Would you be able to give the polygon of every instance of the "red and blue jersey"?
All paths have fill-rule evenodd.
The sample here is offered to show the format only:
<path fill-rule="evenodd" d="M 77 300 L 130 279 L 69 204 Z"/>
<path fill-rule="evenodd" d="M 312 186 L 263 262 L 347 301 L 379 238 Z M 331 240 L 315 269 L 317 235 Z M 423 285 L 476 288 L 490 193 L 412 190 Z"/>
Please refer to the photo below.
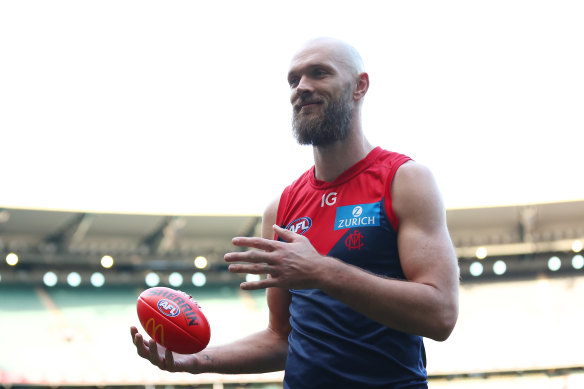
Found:
<path fill-rule="evenodd" d="M 289 351 L 284 382 L 285 388 L 427 388 L 423 338 L 388 328 L 366 317 L 339 301 L 316 289 L 292 289 L 290 309 L 292 330 L 289 336 Z M 277 216 L 277 224 L 307 237 L 320 254 L 331 256 L 379 275 L 399 279 L 405 279 L 400 262 L 397 244 L 398 219 L 392 209 L 391 184 L 397 170 L 409 157 L 377 147 L 332 182 L 319 181 L 314 176 L 314 166 L 285 189 L 281 196 Z"/>

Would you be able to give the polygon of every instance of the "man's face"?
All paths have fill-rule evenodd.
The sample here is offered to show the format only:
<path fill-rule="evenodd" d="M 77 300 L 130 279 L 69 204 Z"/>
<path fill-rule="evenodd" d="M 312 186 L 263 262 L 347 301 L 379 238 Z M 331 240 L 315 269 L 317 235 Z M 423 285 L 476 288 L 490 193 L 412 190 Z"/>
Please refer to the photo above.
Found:
<path fill-rule="evenodd" d="M 292 122 L 294 134 L 298 142 L 304 145 L 325 146 L 337 141 L 346 139 L 349 131 L 354 103 L 350 78 L 342 65 L 336 62 L 326 50 L 306 49 L 295 56 L 292 62 L 288 78 L 291 90 L 291 101 L 293 108 Z"/>

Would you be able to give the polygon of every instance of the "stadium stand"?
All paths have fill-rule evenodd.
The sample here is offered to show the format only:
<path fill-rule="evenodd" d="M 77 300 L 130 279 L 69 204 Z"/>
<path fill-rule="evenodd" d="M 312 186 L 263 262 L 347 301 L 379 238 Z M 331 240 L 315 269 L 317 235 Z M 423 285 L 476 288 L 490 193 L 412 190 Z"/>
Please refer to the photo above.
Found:
<path fill-rule="evenodd" d="M 143 219 L 132 215 L 126 221 L 123 215 L 80 216 L 75 213 L 41 212 L 38 224 L 33 210 L 12 210 L 14 224 L 0 225 L 0 252 L 5 256 L 13 251 L 19 253 L 20 261 L 15 267 L 0 261 L 0 383 L 7 387 L 37 388 L 58 387 L 119 387 L 152 389 L 156 386 L 214 388 L 280 388 L 282 373 L 226 376 L 215 374 L 192 375 L 164 373 L 137 356 L 129 338 L 129 325 L 139 325 L 135 305 L 138 296 L 145 288 L 144 273 L 153 270 L 162 275 L 160 285 L 168 286 L 168 271 L 181 271 L 187 279 L 193 273 L 192 258 L 197 252 L 197 234 L 210 234 L 203 228 L 206 223 L 217 226 L 217 236 L 210 238 L 222 250 L 230 249 L 227 235 L 257 234 L 257 217 L 230 218 L 226 220 L 187 218 L 184 224 L 191 234 L 176 236 L 176 248 L 190 246 L 186 256 L 192 269 L 180 268 L 187 263 L 173 250 L 169 240 L 162 246 L 171 218 L 148 216 Z M 452 210 L 449 214 L 451 232 L 459 253 L 462 277 L 459 321 L 451 337 L 445 342 L 426 341 L 431 388 L 531 388 L 573 389 L 584 387 L 584 338 L 580 335 L 584 324 L 581 302 L 584 292 L 584 268 L 569 260 L 581 254 L 582 249 L 572 245 L 584 236 L 584 202 L 536 205 L 539 222 L 531 226 L 524 207 L 504 207 L 493 209 Z M 210 267 L 204 270 L 208 283 L 200 288 L 185 282 L 180 288 L 197 299 L 211 324 L 211 345 L 227 343 L 265 326 L 268 314 L 264 291 L 241 291 L 238 278 L 230 278 L 218 259 L 212 260 Z M 122 246 L 138 248 L 124 258 L 121 252 L 116 254 L 117 264 L 106 273 L 106 284 L 95 288 L 85 281 L 75 288 L 61 281 L 52 287 L 42 285 L 42 274 L 50 269 L 62 274 L 78 268 L 84 281 L 88 273 L 100 267 L 91 263 L 112 248 L 106 235 L 108 220 L 129 229 L 135 221 L 146 221 L 154 230 L 142 226 L 135 231 L 129 231 Z M 499 276 L 491 270 L 497 260 L 506 260 L 508 272 Z M 479 246 L 485 246 L 491 254 L 480 261 L 473 255 Z M 96 240 L 89 219 L 100 221 L 95 227 L 102 245 L 89 249 Z M 481 275 L 470 274 L 470 264 L 480 262 L 485 269 Z M 550 256 L 560 259 L 561 268 L 552 271 L 547 266 Z M 219 232 L 232 222 L 232 231 Z M 84 246 L 87 251 L 75 251 Z"/>

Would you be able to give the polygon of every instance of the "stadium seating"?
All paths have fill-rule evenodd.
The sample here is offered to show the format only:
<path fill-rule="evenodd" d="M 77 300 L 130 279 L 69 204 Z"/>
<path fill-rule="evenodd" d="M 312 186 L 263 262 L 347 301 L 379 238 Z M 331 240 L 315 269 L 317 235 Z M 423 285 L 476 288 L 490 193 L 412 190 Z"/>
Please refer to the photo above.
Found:
<path fill-rule="evenodd" d="M 135 302 L 142 289 L 131 287 L 74 288 L 62 286 L 51 288 L 40 287 L 36 288 L 0 285 L 0 374 L 4 382 L 41 384 L 64 383 L 89 385 L 163 383 L 181 385 L 245 379 L 210 374 L 197 376 L 162 372 L 137 356 L 129 335 L 130 324 L 140 327 L 136 313 Z M 569 277 L 496 283 L 474 283 L 461 286 L 459 322 L 448 342 L 425 341 L 428 355 L 428 370 L 435 388 L 486 388 L 485 382 L 497 383 L 498 374 L 544 371 L 584 366 L 584 339 L 579 334 L 584 323 L 580 300 L 584 293 L 584 277 Z M 236 286 L 207 286 L 200 288 L 193 287 L 183 289 L 199 302 L 212 327 L 211 345 L 224 344 L 265 327 L 268 314 L 264 291 L 243 292 Z M 252 382 L 276 382 L 281 379 L 281 372 L 270 375 L 255 375 Z M 503 386 L 515 381 L 507 377 L 498 384 L 497 388 L 530 386 L 528 378 L 517 382 L 515 386 Z M 570 374 L 566 379 L 577 380 L 582 378 L 582 374 Z M 533 382 L 553 382 L 549 380 L 538 380 Z M 458 377 L 454 382 L 447 377 Z"/>

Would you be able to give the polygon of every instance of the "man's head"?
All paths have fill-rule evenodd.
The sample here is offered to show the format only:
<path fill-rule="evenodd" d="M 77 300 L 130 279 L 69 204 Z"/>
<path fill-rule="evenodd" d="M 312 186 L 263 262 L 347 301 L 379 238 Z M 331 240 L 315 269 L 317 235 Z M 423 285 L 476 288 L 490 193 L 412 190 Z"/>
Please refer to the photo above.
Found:
<path fill-rule="evenodd" d="M 298 51 L 291 61 L 288 79 L 291 90 L 291 101 L 293 108 L 292 123 L 295 136 L 300 144 L 309 144 L 315 146 L 325 146 L 337 141 L 345 140 L 355 122 L 355 118 L 359 113 L 363 97 L 366 93 L 369 84 L 360 55 L 353 47 L 341 41 L 330 38 L 318 38 L 307 43 Z"/>

